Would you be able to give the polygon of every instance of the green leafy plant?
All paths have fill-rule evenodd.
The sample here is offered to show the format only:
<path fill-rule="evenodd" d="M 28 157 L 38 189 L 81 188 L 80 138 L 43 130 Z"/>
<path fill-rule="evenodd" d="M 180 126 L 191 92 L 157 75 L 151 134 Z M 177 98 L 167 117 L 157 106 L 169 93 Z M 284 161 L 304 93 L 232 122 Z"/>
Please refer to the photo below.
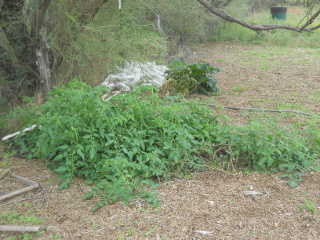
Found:
<path fill-rule="evenodd" d="M 173 88 L 177 92 L 186 94 L 194 92 L 198 92 L 206 94 L 209 94 L 215 91 L 218 91 L 216 78 L 211 75 L 220 71 L 218 67 L 213 67 L 207 63 L 200 63 L 186 64 L 183 58 L 175 57 L 169 60 L 168 70 L 166 71 L 167 77 L 166 75 L 167 81 L 164 85 L 164 88 Z"/>
<path fill-rule="evenodd" d="M 73 177 L 77 176 L 85 179 L 92 187 L 92 191 L 88 192 L 85 197 L 87 199 L 97 195 L 101 197 L 101 201 L 94 207 L 94 211 L 107 204 L 120 200 L 128 203 L 130 199 L 138 197 L 144 199 L 155 206 L 159 205 L 156 189 L 156 181 L 167 179 L 173 176 L 184 176 L 192 171 L 215 167 L 214 168 L 233 170 L 242 168 L 268 172 L 283 172 L 289 179 L 288 183 L 293 187 L 298 183 L 303 172 L 309 170 L 318 170 L 320 166 L 320 157 L 319 125 L 313 122 L 303 127 L 279 126 L 275 120 L 270 118 L 252 120 L 243 126 L 232 126 L 230 122 L 220 121 L 215 113 L 209 108 L 200 104 L 195 100 L 187 100 L 180 96 L 167 96 L 160 98 L 154 86 L 142 86 L 124 94 L 113 96 L 107 101 L 102 100 L 101 96 L 110 92 L 105 86 L 93 88 L 82 82 L 74 80 L 65 86 L 56 88 L 51 92 L 47 102 L 43 105 L 36 123 L 37 127 L 23 136 L 15 138 L 15 143 L 20 146 L 20 151 L 25 153 L 28 158 L 35 157 L 46 160 L 49 167 L 57 173 L 62 181 L 60 189 L 67 188 Z"/>
<path fill-rule="evenodd" d="M 99 194 L 103 200 L 96 205 L 96 209 L 111 202 L 122 200 L 127 203 L 130 199 L 139 196 L 156 206 L 160 203 L 153 188 L 157 186 L 151 179 L 166 179 L 176 172 L 183 172 L 191 169 L 202 169 L 205 159 L 201 156 L 206 152 L 211 152 L 209 145 L 205 144 L 217 121 L 216 117 L 209 108 L 198 105 L 196 101 L 189 101 L 178 97 L 161 99 L 154 92 L 156 88 L 148 86 L 141 87 L 124 95 L 115 96 L 106 102 L 100 97 L 108 91 L 104 86 L 93 88 L 82 82 L 74 80 L 63 87 L 54 89 L 51 93 L 49 99 L 42 107 L 41 114 L 37 122 L 37 128 L 28 133 L 17 141 L 28 157 L 34 156 L 43 159 L 48 159 L 48 164 L 55 172 L 59 174 L 62 181 L 60 188 L 66 188 L 74 175 L 87 179 L 88 184 L 93 184 L 92 191 L 87 194 L 86 199 Z"/>
<path fill-rule="evenodd" d="M 299 211 L 303 211 L 306 210 L 310 211 L 314 213 L 317 213 L 318 212 L 318 208 L 317 210 L 316 205 L 318 203 L 312 202 L 309 200 L 305 198 L 302 198 L 302 199 L 304 202 L 304 204 L 301 204 L 298 208 Z"/>

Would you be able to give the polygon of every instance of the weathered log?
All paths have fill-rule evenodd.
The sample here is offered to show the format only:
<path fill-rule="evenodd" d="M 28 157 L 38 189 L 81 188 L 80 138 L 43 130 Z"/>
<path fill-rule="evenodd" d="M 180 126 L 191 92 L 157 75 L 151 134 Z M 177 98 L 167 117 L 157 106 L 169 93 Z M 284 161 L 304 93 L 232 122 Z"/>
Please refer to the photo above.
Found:
<path fill-rule="evenodd" d="M 6 225 L 0 225 L 0 232 L 37 232 L 42 228 L 38 226 L 22 226 Z"/>
<path fill-rule="evenodd" d="M 0 201 L 16 196 L 24 193 L 30 191 L 39 187 L 39 184 L 35 184 L 37 185 L 31 185 L 27 187 L 11 192 L 0 196 Z"/>
<path fill-rule="evenodd" d="M 31 186 L 31 185 L 35 186 L 35 185 L 39 186 L 39 185 L 38 183 L 26 178 L 24 178 L 20 176 L 12 174 L 11 176 L 18 180 L 20 182 Z"/>

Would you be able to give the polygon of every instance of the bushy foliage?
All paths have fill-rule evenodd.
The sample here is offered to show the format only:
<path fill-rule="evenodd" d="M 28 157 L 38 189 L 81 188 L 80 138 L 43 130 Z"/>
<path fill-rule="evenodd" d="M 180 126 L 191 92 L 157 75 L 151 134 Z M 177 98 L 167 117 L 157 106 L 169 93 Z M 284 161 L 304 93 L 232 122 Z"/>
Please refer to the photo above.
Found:
<path fill-rule="evenodd" d="M 292 188 L 297 186 L 298 182 L 303 180 L 299 177 L 303 176 L 302 172 L 307 169 L 316 171 L 319 170 L 320 158 L 319 151 L 320 143 L 319 138 L 320 134 L 320 130 L 319 126 L 313 125 L 311 122 L 308 128 L 298 129 L 291 125 L 279 127 L 276 120 L 267 117 L 263 120 L 255 119 L 248 122 L 245 126 L 234 127 L 232 132 L 228 126 L 220 126 L 220 131 L 224 131 L 223 138 L 217 139 L 219 143 L 227 144 L 227 147 L 223 147 L 224 151 L 222 158 L 227 157 L 227 162 L 239 167 L 245 166 L 258 171 L 275 172 L 284 172 L 282 177 L 290 178 L 288 182 Z"/>
<path fill-rule="evenodd" d="M 315 125 L 299 131 L 288 127 L 279 127 L 271 120 L 267 122 L 253 121 L 242 127 L 233 126 L 219 121 L 216 114 L 209 108 L 201 105 L 195 100 L 190 101 L 178 96 L 168 96 L 161 99 L 153 86 L 144 86 L 122 95 L 115 95 L 107 101 L 102 100 L 101 95 L 108 93 L 108 89 L 102 86 L 93 88 L 82 82 L 74 80 L 64 87 L 56 88 L 52 91 L 48 100 L 42 107 L 41 112 L 37 120 L 37 129 L 15 140 L 29 157 L 35 156 L 48 161 L 48 165 L 59 175 L 62 181 L 60 188 L 68 187 L 74 175 L 86 179 L 89 184 L 93 184 L 92 191 L 87 194 L 87 199 L 98 194 L 102 199 L 95 209 L 109 203 L 122 199 L 127 203 L 130 199 L 139 196 L 156 205 L 158 201 L 154 189 L 157 185 L 152 180 L 161 180 L 196 169 L 203 170 L 211 166 L 231 169 L 244 167 L 261 171 L 283 171 L 289 179 L 291 186 L 295 186 L 304 170 L 319 170 L 320 153 L 319 126 Z"/>
<path fill-rule="evenodd" d="M 121 198 L 126 201 L 135 195 L 142 185 L 149 183 L 148 179 L 155 178 L 160 179 L 169 177 L 172 172 L 198 167 L 193 163 L 204 164 L 201 153 L 209 150 L 207 145 L 209 134 L 217 123 L 216 116 L 206 107 L 195 107 L 196 102 L 191 102 L 178 98 L 166 98 L 162 100 L 147 87 L 143 87 L 123 95 L 115 96 L 105 103 L 100 96 L 106 91 L 105 87 L 92 88 L 84 83 L 73 81 L 66 86 L 52 91 L 49 101 L 42 106 L 42 111 L 37 123 L 37 129 L 27 134 L 20 142 L 24 151 L 31 151 L 29 157 L 34 156 L 43 159 L 48 159 L 50 167 L 62 177 L 61 189 L 67 187 L 72 177 L 77 176 L 85 178 L 96 185 L 92 194 L 102 193 L 106 202 L 115 201 Z"/>
<path fill-rule="evenodd" d="M 166 71 L 166 75 L 167 81 L 162 88 L 173 88 L 176 92 L 186 94 L 194 92 L 209 94 L 213 92 L 218 90 L 217 85 L 217 79 L 211 75 L 217 73 L 220 71 L 218 67 L 214 67 L 207 63 L 200 63 L 186 64 L 183 58 L 175 57 L 171 59 L 170 58 L 168 66 L 169 70 Z"/>

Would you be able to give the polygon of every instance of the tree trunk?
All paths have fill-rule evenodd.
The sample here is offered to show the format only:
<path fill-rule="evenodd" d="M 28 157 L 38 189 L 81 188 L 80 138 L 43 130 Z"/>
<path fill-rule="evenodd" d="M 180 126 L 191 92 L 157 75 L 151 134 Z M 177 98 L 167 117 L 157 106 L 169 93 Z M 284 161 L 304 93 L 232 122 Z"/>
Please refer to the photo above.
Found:
<path fill-rule="evenodd" d="M 37 62 L 38 69 L 40 74 L 43 96 L 47 96 L 48 92 L 50 91 L 51 85 L 51 72 L 50 68 L 49 55 L 50 47 L 47 41 L 46 32 L 46 30 L 43 26 L 40 31 L 40 37 L 41 35 L 40 42 L 40 48 L 36 50 Z"/>

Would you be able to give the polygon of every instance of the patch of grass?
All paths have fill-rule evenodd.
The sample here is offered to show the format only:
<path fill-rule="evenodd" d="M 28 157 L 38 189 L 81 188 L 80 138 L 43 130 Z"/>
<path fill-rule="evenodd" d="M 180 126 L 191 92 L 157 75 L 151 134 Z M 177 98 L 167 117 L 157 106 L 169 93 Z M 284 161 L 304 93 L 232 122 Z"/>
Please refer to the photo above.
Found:
<path fill-rule="evenodd" d="M 29 211 L 24 214 L 23 215 L 15 211 L 11 212 L 3 212 L 0 216 L 0 224 L 15 225 L 22 224 L 20 225 L 31 224 L 36 225 L 43 224 L 45 221 L 32 215 L 32 212 Z M 37 236 L 43 234 L 42 230 L 41 232 L 35 233 L 13 234 L 15 236 L 11 236 L 7 239 L 18 239 L 29 240 L 34 239 L 34 236 Z"/>
<path fill-rule="evenodd" d="M 126 232 L 126 234 L 128 237 L 133 235 L 135 231 L 136 233 L 137 229 L 133 227 L 128 227 L 125 232 Z"/>
<path fill-rule="evenodd" d="M 283 104 L 279 104 L 276 108 L 280 110 L 284 110 L 286 109 L 293 110 L 297 110 L 306 112 L 310 112 L 310 109 L 309 109 L 305 107 L 304 107 L 302 103 L 281 103 Z"/>
<path fill-rule="evenodd" d="M 233 86 L 232 89 L 233 91 L 238 92 L 243 92 L 245 90 L 245 86 Z"/>
<path fill-rule="evenodd" d="M 31 212 L 27 212 L 26 215 L 21 215 L 20 213 L 13 211 L 15 212 L 5 212 L 0 215 L 0 223 L 5 223 L 10 224 L 21 223 L 40 224 L 44 222 L 44 220 L 38 218 L 32 215 L 31 216 Z"/>

